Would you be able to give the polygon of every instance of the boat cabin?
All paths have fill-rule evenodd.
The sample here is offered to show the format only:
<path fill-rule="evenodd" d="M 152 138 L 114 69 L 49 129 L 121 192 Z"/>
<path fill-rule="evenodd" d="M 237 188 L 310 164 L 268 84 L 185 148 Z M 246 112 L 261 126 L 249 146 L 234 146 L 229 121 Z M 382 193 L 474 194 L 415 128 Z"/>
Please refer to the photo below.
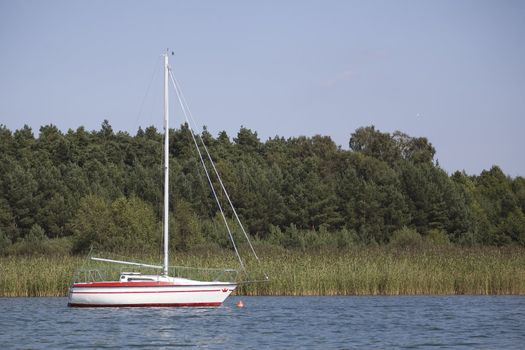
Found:
<path fill-rule="evenodd" d="M 123 282 L 133 282 L 154 281 L 158 281 L 160 276 L 144 275 L 140 274 L 142 273 L 132 272 L 122 272 L 120 275 L 120 281 Z"/>

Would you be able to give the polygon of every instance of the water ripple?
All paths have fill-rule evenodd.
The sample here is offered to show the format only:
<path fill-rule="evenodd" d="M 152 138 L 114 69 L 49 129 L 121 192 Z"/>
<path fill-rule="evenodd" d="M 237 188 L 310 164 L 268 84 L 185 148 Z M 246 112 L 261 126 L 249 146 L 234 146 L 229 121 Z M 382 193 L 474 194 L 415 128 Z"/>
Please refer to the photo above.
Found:
<path fill-rule="evenodd" d="M 239 348 L 244 349 L 283 349 L 291 348 L 314 349 L 348 349 L 377 348 L 422 349 L 449 348 L 495 348 L 520 349 L 525 342 L 525 297 L 515 296 L 486 297 L 482 296 L 402 296 L 398 297 L 243 297 L 246 307 L 240 310 L 234 306 L 239 297 L 230 298 L 221 308 L 157 308 L 83 309 L 67 308 L 65 298 L 0 298 L 0 343 L 4 349 L 119 349 L 123 348 L 144 349 L 169 349 L 177 347 L 207 349 Z"/>

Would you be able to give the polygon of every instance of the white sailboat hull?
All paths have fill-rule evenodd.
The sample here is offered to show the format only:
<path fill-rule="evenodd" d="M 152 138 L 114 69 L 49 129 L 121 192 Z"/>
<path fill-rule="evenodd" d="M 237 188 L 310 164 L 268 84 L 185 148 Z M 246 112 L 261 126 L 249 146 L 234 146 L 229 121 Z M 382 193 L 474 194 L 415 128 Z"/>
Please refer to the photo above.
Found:
<path fill-rule="evenodd" d="M 99 282 L 91 283 L 79 283 L 75 284 L 70 288 L 68 305 L 72 307 L 207 307 L 220 306 L 223 302 L 236 288 L 236 284 L 228 282 L 198 282 L 198 284 L 190 284 L 178 285 L 165 283 L 149 282 L 145 283 Z"/>

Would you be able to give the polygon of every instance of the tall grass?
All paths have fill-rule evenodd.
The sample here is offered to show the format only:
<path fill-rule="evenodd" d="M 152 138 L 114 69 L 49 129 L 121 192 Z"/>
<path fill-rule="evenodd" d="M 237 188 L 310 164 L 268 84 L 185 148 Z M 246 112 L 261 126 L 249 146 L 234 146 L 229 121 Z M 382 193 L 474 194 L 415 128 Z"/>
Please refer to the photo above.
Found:
<path fill-rule="evenodd" d="M 350 250 L 344 253 L 318 253 L 314 254 L 284 253 L 271 257 L 265 257 L 265 267 L 272 280 L 267 284 L 249 284 L 241 287 L 240 293 L 251 295 L 402 295 L 435 294 L 525 294 L 525 250 L 521 248 L 458 248 L 449 246 L 438 248 L 427 248 L 420 250 L 399 250 L 382 247 Z"/>
<path fill-rule="evenodd" d="M 77 257 L 72 257 L 67 256 L 36 256 L 32 257 L 18 256 L 0 257 L 0 295 L 9 297 L 22 296 L 63 296 L 67 294 L 68 286 L 75 271 L 84 260 Z"/>
<path fill-rule="evenodd" d="M 448 294 L 525 294 L 525 247 L 507 247 L 503 248 L 487 247 L 463 248 L 449 245 L 440 247 L 428 247 L 408 250 L 385 247 L 353 247 L 345 251 L 324 251 L 306 252 L 263 247 L 260 254 L 261 264 L 253 260 L 247 261 L 248 280 L 261 280 L 266 272 L 270 278 L 267 283 L 246 283 L 239 286 L 237 293 L 245 295 L 385 295 Z M 76 270 L 84 264 L 85 257 L 27 257 L 0 257 L 0 296 L 64 296 Z M 207 251 L 196 251 L 192 253 L 174 254 L 172 261 L 174 265 L 209 267 L 236 267 L 236 261 L 231 252 L 216 250 L 211 253 Z"/>

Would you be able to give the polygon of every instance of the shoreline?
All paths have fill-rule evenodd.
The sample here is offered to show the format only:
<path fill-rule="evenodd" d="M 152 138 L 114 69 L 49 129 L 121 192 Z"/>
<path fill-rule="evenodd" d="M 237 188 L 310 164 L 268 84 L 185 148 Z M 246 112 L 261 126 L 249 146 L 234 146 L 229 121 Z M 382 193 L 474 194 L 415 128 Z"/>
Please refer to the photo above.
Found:
<path fill-rule="evenodd" d="M 252 280 L 266 272 L 270 277 L 270 282 L 241 284 L 233 295 L 240 296 L 371 296 L 466 295 L 525 295 L 525 247 L 472 247 L 466 248 L 454 246 L 406 250 L 392 249 L 381 247 L 358 247 L 345 251 L 314 251 L 310 252 L 275 250 L 264 250 L 260 256 L 263 264 L 255 265 L 253 261 L 248 261 L 248 270 L 253 271 Z M 86 257 L 72 256 L 0 256 L 0 297 L 66 297 L 74 272 L 86 262 Z M 225 251 L 194 253 L 179 253 L 171 263 L 175 265 L 211 267 L 218 266 L 235 266 L 234 256 Z"/>

